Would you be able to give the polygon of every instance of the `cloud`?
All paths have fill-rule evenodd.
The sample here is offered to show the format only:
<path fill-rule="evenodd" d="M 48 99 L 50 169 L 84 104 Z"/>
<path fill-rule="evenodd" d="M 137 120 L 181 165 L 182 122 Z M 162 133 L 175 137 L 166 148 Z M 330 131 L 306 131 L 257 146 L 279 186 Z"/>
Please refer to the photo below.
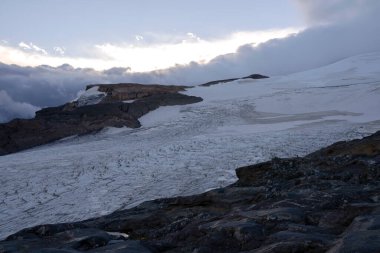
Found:
<path fill-rule="evenodd" d="M 64 47 L 53 47 L 54 54 L 50 54 L 45 50 L 31 43 L 20 42 L 17 48 L 7 45 L 0 45 L 0 61 L 7 64 L 16 64 L 22 66 L 36 66 L 44 64 L 56 67 L 66 63 L 78 68 L 93 68 L 101 71 L 115 67 L 120 67 L 131 68 L 131 71 L 138 72 L 143 72 L 167 68 L 180 64 L 187 64 L 192 61 L 201 62 L 205 62 L 209 61 L 218 55 L 235 52 L 239 46 L 248 43 L 259 44 L 274 38 L 282 38 L 292 33 L 298 32 L 301 28 L 287 28 L 289 29 L 259 31 L 251 32 L 237 32 L 220 39 L 214 40 L 204 40 L 192 33 L 183 34 L 183 36 L 172 38 L 172 41 L 156 42 L 149 42 L 140 35 L 136 35 L 134 44 L 128 43 L 106 43 L 89 46 L 89 50 L 93 53 L 91 58 L 80 56 L 66 56 Z"/>
<path fill-rule="evenodd" d="M 26 44 L 28 43 L 22 42 L 21 42 L 17 45 L 21 48 L 25 50 L 30 50 L 36 52 L 34 53 L 38 53 L 46 55 L 48 54 L 46 50 L 41 48 L 37 46 L 32 43 Z"/>
<path fill-rule="evenodd" d="M 47 65 L 56 67 L 67 63 L 74 66 L 86 68 L 87 67 L 99 67 L 99 69 L 105 69 L 109 68 L 114 67 L 113 62 L 108 62 L 103 59 L 99 58 L 72 57 L 70 57 L 63 55 L 52 55 L 48 53 L 41 53 L 33 49 L 30 44 L 20 44 L 26 48 L 23 49 L 16 48 L 10 45 L 0 45 L 0 61 L 7 64 L 16 64 L 22 66 L 32 66 Z M 25 47 L 25 45 L 31 49 Z"/>
<path fill-rule="evenodd" d="M 361 16 L 374 15 L 380 6 L 380 2 L 377 0 L 331 0 L 327 1 L 323 0 L 296 0 L 296 2 L 300 8 L 305 18 L 309 23 L 314 25 L 317 24 L 335 23 L 344 21 Z"/>
<path fill-rule="evenodd" d="M 17 45 L 21 48 L 24 49 L 29 49 L 30 51 L 31 47 L 29 45 L 23 42 L 21 42 Z"/>
<path fill-rule="evenodd" d="M 37 107 L 27 103 L 22 103 L 14 101 L 5 91 L 1 90 L 0 91 L 0 123 L 7 122 L 15 118 L 30 118 L 34 117 L 36 111 L 41 109 Z"/>
<path fill-rule="evenodd" d="M 240 47 L 235 53 L 218 56 L 206 64 L 192 63 L 186 66 L 178 66 L 160 72 L 160 76 L 168 82 L 175 80 L 179 82 L 202 83 L 205 79 L 212 80 L 223 78 L 237 77 L 254 73 L 261 73 L 269 76 L 288 74 L 318 67 L 329 64 L 350 56 L 376 51 L 380 51 L 380 15 L 380 1 L 372 0 L 351 1 L 347 0 L 318 1 L 300 0 L 299 3 L 304 14 L 314 25 L 294 35 L 281 39 L 274 39 L 256 46 L 249 44 Z"/>
<path fill-rule="evenodd" d="M 95 83 L 101 81 L 107 82 L 103 79 L 102 74 L 91 69 L 76 69 L 69 65 L 62 65 L 56 68 L 48 66 L 28 67 L 23 67 L 12 65 L 0 64 L 0 86 L 2 90 L 6 91 L 11 98 L 16 101 L 25 102 L 40 107 L 52 106 L 62 104 L 74 98 L 79 90 L 84 88 L 84 86 L 90 83 Z"/>
<path fill-rule="evenodd" d="M 138 41 L 140 41 L 144 40 L 144 37 L 140 35 L 135 35 L 135 39 Z"/>
<path fill-rule="evenodd" d="M 65 48 L 63 47 L 59 47 L 57 46 L 53 48 L 54 52 L 62 56 L 65 55 Z"/>
<path fill-rule="evenodd" d="M 193 61 L 186 64 L 178 64 L 166 69 L 137 73 L 132 71 L 129 67 L 117 64 L 121 60 L 128 56 L 126 46 L 110 44 L 99 45 L 108 63 L 112 63 L 107 70 L 99 71 L 89 68 L 77 68 L 67 64 L 62 65 L 62 59 L 68 62 L 75 62 L 82 66 L 91 66 L 95 63 L 104 63 L 104 59 L 73 59 L 66 57 L 42 58 L 35 62 L 54 62 L 56 67 L 43 66 L 31 67 L 22 67 L 14 65 L 0 64 L 0 87 L 13 100 L 39 107 L 51 106 L 62 104 L 75 98 L 78 92 L 88 84 L 128 82 L 185 85 L 199 84 L 218 79 L 244 76 L 254 73 L 259 73 L 272 76 L 293 73 L 329 64 L 344 58 L 356 55 L 380 50 L 380 6 L 380 1 L 374 0 L 351 1 L 347 0 L 317 1 L 302 0 L 298 2 L 305 16 L 313 25 L 299 33 L 280 39 L 273 39 L 257 45 L 249 43 L 240 47 L 233 53 L 229 53 L 218 56 L 202 63 Z M 145 55 L 139 55 L 141 63 L 147 62 L 148 58 L 154 62 L 155 57 L 171 58 L 165 54 L 157 55 L 154 50 L 141 47 Z M 201 54 L 202 50 L 197 51 L 196 47 L 190 43 L 176 43 L 177 53 L 185 51 L 194 54 Z M 244 34 L 233 37 L 241 44 L 251 40 Z M 0 46 L 0 54 L 3 58 L 9 51 L 1 51 L 5 46 Z M 186 39 L 198 38 L 195 34 L 188 33 Z M 210 42 L 208 50 L 219 45 Z M 38 57 L 51 57 L 43 54 Z M 185 62 L 192 59 L 187 57 Z M 256 33 L 257 37 L 263 36 Z M 26 62 L 31 59 L 25 58 Z M 17 55 L 19 51 L 13 53 Z"/>

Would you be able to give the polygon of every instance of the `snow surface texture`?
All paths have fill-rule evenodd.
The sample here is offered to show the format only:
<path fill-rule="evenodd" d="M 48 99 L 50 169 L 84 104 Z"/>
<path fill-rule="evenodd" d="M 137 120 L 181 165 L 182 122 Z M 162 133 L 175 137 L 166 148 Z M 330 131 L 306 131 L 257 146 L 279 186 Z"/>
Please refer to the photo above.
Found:
<path fill-rule="evenodd" d="M 157 198 L 200 193 L 213 188 L 225 186 L 236 181 L 235 168 L 264 161 L 274 157 L 301 156 L 337 141 L 361 137 L 380 130 L 380 52 L 354 57 L 319 69 L 291 75 L 259 80 L 243 80 L 206 87 L 198 87 L 188 90 L 186 94 L 200 96 L 205 99 L 201 103 L 182 106 L 162 107 L 144 116 L 141 120 L 143 126 L 139 129 L 117 128 L 106 129 L 99 133 L 82 137 L 70 137 L 54 143 L 18 153 L 0 157 L 0 198 L 0 237 L 2 238 L 23 228 L 40 224 L 74 221 L 106 214 L 119 209 L 132 207 L 144 201 Z"/>
<path fill-rule="evenodd" d="M 105 94 L 107 93 L 98 91 L 99 86 L 95 86 L 85 91 L 80 92 L 77 99 L 74 101 L 77 101 L 78 106 L 82 106 L 89 105 L 97 104 L 107 95 Z"/>

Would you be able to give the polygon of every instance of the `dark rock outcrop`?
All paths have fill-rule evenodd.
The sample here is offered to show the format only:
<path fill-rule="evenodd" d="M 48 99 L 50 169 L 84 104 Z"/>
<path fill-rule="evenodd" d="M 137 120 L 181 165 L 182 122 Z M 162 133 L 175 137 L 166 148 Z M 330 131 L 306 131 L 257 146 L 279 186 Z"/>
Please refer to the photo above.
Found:
<path fill-rule="evenodd" d="M 5 124 L 0 124 L 0 155 L 4 155 L 51 142 L 66 137 L 73 135 L 81 135 L 90 133 L 101 130 L 105 127 L 121 127 L 125 126 L 133 128 L 141 127 L 138 119 L 145 114 L 161 106 L 172 105 L 181 105 L 195 103 L 202 101 L 200 97 L 189 96 L 178 93 L 186 88 L 182 86 L 175 86 L 153 85 L 151 88 L 149 85 L 129 84 L 117 84 L 115 85 L 99 85 L 99 90 L 106 92 L 106 96 L 100 98 L 101 102 L 94 104 L 83 104 L 79 105 L 78 102 L 72 102 L 61 106 L 42 109 L 36 113 L 36 118 L 27 120 L 23 119 L 17 119 Z M 122 101 L 132 99 L 135 100 L 127 104 Z M 87 89 L 91 88 L 93 86 L 88 86 Z"/>
<path fill-rule="evenodd" d="M 132 83 L 122 83 L 118 84 L 103 84 L 87 85 L 86 90 L 96 86 L 98 87 L 98 91 L 107 93 L 106 99 L 101 102 L 110 102 L 139 99 L 147 97 L 154 95 L 175 94 L 181 91 L 185 91 L 185 89 L 191 87 L 185 86 L 163 85 L 152 84 L 148 85 L 144 85 Z"/>
<path fill-rule="evenodd" d="M 79 252 L 84 250 L 91 252 L 250 252 L 266 253 L 273 252 L 287 253 L 302 252 L 356 253 L 380 252 L 380 132 L 361 140 L 338 143 L 302 158 L 282 159 L 277 158 L 270 161 L 236 169 L 238 181 L 232 185 L 193 196 L 172 198 L 149 201 L 129 210 L 118 211 L 109 215 L 80 222 L 54 225 L 44 225 L 26 229 L 8 237 L 5 241 L 0 242 L 0 252 Z"/>
<path fill-rule="evenodd" d="M 206 87 L 222 83 L 225 83 L 234 81 L 242 79 L 263 79 L 268 78 L 270 77 L 259 74 L 254 74 L 241 78 L 235 78 L 225 79 L 213 81 L 212 81 L 199 85 L 202 86 Z"/>
<path fill-rule="evenodd" d="M 258 74 L 251 74 L 251 75 L 241 78 L 244 79 L 265 79 L 270 77 L 264 75 Z"/>

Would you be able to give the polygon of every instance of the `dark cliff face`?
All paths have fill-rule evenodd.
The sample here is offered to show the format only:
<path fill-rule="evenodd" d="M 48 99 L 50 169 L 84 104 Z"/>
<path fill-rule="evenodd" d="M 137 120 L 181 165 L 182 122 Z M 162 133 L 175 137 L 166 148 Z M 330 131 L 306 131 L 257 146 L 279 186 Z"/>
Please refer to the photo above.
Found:
<path fill-rule="evenodd" d="M 43 109 L 37 112 L 35 119 L 25 120 L 17 119 L 5 124 L 0 124 L 0 155 L 4 155 L 51 142 L 66 137 L 73 135 L 82 135 L 98 131 L 106 127 L 121 127 L 126 126 L 132 128 L 136 128 L 140 127 L 140 123 L 137 119 L 145 114 L 161 106 L 172 105 L 179 105 L 195 103 L 202 101 L 199 97 L 189 96 L 178 93 L 186 88 L 182 86 L 175 86 L 155 85 L 151 86 L 138 84 L 117 84 L 115 85 L 99 85 L 99 91 L 107 93 L 97 104 L 85 104 L 81 105 L 77 102 L 73 102 L 60 106 Z M 124 103 L 123 100 L 133 100 L 131 103 Z"/>
<path fill-rule="evenodd" d="M 236 169 L 238 180 L 235 184 L 198 195 L 148 201 L 132 209 L 119 211 L 109 215 L 80 222 L 52 225 L 43 225 L 21 231 L 0 242 L 0 252 L 80 252 L 85 250 L 91 252 L 255 252 L 263 253 L 276 252 L 342 252 L 380 252 L 380 132 L 366 138 L 347 142 L 340 142 L 301 158 L 277 159 L 262 163 Z"/>

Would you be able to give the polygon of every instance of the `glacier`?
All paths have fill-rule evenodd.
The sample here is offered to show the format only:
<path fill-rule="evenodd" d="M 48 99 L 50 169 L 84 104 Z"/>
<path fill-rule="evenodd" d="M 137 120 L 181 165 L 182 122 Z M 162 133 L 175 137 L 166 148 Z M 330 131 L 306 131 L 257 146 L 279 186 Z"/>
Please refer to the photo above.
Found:
<path fill-rule="evenodd" d="M 74 221 L 107 214 L 116 210 L 132 207 L 144 201 L 159 198 L 195 194 L 230 184 L 236 180 L 235 168 L 267 160 L 274 157 L 290 157 L 304 155 L 334 142 L 366 136 L 380 129 L 380 52 L 351 57 L 324 67 L 299 73 L 258 80 L 245 79 L 206 87 L 196 87 L 186 90 L 185 94 L 202 97 L 204 101 L 196 104 L 162 107 L 140 118 L 143 127 L 138 129 L 120 128 L 107 128 L 95 134 L 69 137 L 53 143 L 17 153 L 0 157 L 0 186 L 1 190 L 0 217 L 0 239 L 23 228 L 41 224 Z"/>

